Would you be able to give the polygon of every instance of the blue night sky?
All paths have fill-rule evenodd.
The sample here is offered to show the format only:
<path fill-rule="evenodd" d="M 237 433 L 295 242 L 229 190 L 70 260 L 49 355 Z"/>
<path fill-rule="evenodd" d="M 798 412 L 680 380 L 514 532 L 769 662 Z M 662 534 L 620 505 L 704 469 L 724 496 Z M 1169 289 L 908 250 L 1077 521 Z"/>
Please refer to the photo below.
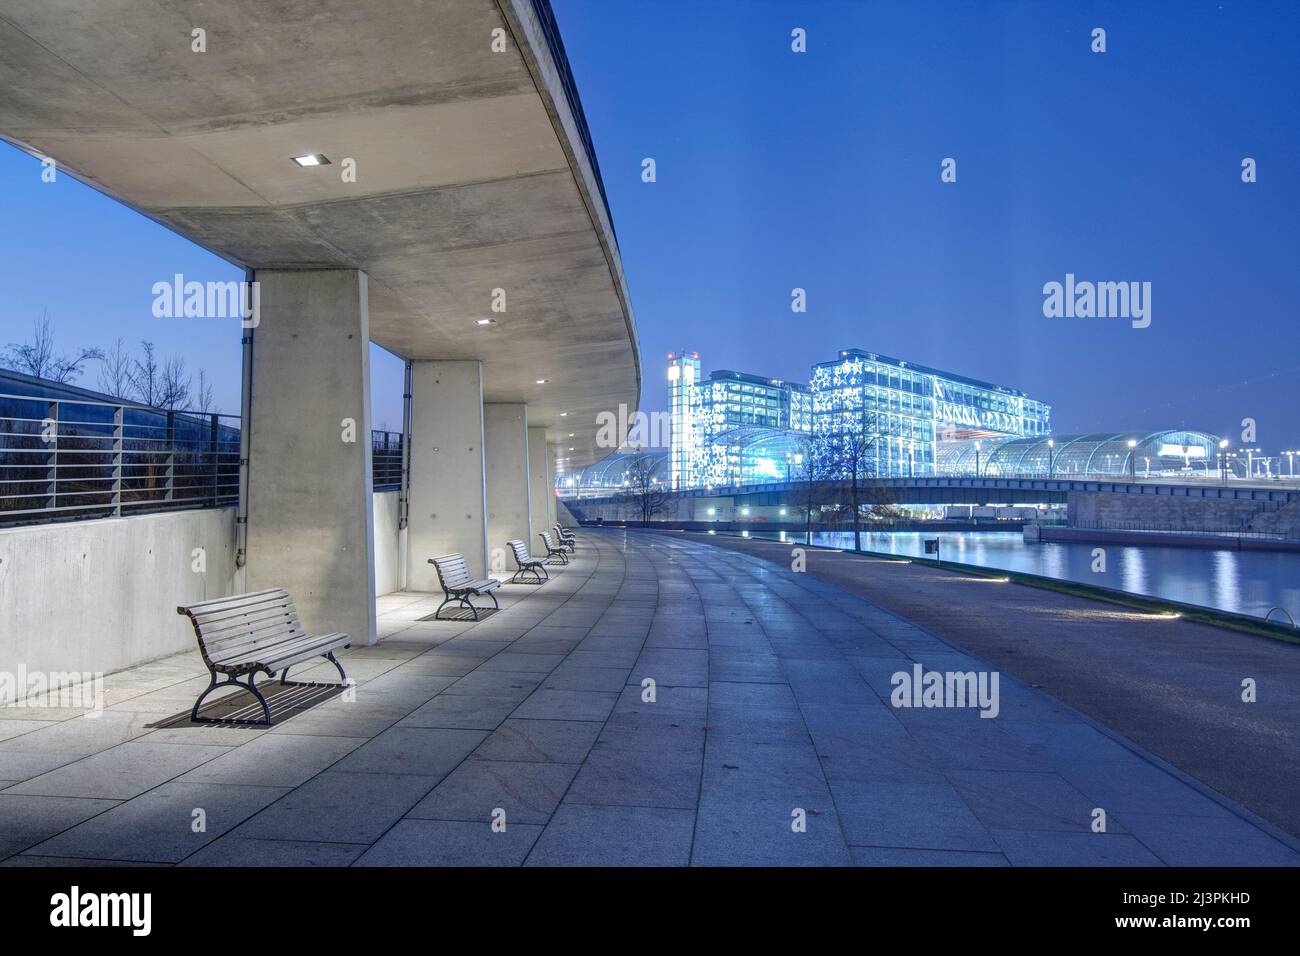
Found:
<path fill-rule="evenodd" d="M 1300 357 L 1294 349 L 1298 190 L 1300 71 L 1300 5 L 1235 3 L 840 3 L 553 0 L 602 166 L 641 337 L 648 409 L 665 407 L 664 356 L 674 348 L 698 350 L 705 370 L 723 367 L 806 382 L 810 365 L 853 346 L 1016 387 L 1053 404 L 1056 431 L 1187 426 L 1236 437 L 1243 416 L 1259 420 L 1259 444 L 1271 450 L 1300 445 Z M 69 178 L 43 185 L 36 161 L 0 145 L 0 345 L 26 337 L 32 320 L 47 308 L 62 348 L 148 339 L 210 372 L 223 411 L 238 409 L 238 324 L 232 321 L 152 318 L 150 285 L 179 271 L 197 280 L 241 278 L 237 269 Z M 1115 319 L 1046 319 L 1042 285 L 1069 272 L 1082 280 L 1151 282 L 1152 324 L 1142 331 Z M 375 422 L 400 427 L 400 362 L 375 349 Z M 808 290 L 807 314 L 789 311 L 794 286 Z M 809 52 L 789 51 L 793 27 L 807 29 Z M 1258 183 L 1241 183 L 1242 158 L 1258 160 Z M 1090 31 L 1106 28 L 1108 52 L 1090 53 Z M 942 158 L 957 159 L 957 183 L 940 183 Z M 644 157 L 656 159 L 658 182 L 640 182 Z M 96 387 L 93 369 L 79 384 Z"/>

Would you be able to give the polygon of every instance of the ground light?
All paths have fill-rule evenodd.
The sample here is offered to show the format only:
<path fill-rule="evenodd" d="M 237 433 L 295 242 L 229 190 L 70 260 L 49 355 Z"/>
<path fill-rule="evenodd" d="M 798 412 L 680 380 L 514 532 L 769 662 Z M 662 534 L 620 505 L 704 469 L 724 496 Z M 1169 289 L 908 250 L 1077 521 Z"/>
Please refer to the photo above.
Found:
<path fill-rule="evenodd" d="M 322 154 L 314 153 L 293 157 L 293 161 L 301 167 L 311 167 L 327 165 L 331 164 L 329 159 Z"/>

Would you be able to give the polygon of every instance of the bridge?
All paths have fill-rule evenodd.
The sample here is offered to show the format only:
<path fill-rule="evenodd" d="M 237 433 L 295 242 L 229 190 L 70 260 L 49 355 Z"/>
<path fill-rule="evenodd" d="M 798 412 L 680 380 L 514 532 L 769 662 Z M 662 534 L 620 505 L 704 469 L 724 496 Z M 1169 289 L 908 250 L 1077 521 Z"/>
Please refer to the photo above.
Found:
<path fill-rule="evenodd" d="M 1174 530 L 1264 528 L 1283 532 L 1300 522 L 1300 486 L 1295 483 L 1161 479 L 1089 479 L 970 477 L 904 477 L 862 481 L 859 500 L 865 503 L 884 502 L 900 505 L 1010 505 L 1065 506 L 1071 524 L 1111 524 L 1117 527 L 1159 526 Z M 663 521 L 720 521 L 790 517 L 809 500 L 807 482 L 783 481 L 726 488 L 708 487 L 668 492 L 657 516 Z M 587 518 L 627 518 L 629 494 L 564 499 Z M 821 484 L 816 493 L 817 503 L 849 500 L 847 485 Z"/>

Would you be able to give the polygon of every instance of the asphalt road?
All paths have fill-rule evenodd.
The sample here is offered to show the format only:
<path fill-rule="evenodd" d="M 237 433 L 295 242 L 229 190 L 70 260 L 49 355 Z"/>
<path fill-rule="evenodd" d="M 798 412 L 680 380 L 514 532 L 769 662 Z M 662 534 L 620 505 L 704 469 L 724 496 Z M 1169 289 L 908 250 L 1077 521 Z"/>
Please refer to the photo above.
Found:
<path fill-rule="evenodd" d="M 1018 584 L 997 582 L 919 565 L 849 553 L 807 549 L 807 572 L 864 598 L 991 662 L 1119 733 L 1293 835 L 1300 834 L 1300 646 L 1179 619 L 1168 619 L 1110 604 Z M 687 533 L 689 539 L 757 555 L 790 568 L 792 543 Z M 1244 679 L 1256 681 L 1257 702 L 1242 702 Z"/>

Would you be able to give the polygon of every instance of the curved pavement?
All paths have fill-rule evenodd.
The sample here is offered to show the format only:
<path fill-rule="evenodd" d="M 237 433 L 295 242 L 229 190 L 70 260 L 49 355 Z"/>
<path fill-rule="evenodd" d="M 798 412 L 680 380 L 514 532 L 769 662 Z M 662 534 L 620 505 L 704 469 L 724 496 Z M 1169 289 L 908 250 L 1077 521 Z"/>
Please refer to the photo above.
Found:
<path fill-rule="evenodd" d="M 195 726 L 179 720 L 206 679 L 188 654 L 108 678 L 109 709 L 92 721 L 69 712 L 4 709 L 0 722 L 0 855 L 11 865 L 98 860 L 188 864 L 465 865 L 961 864 L 966 865 L 1295 865 L 1300 859 L 1291 839 L 1003 672 L 997 718 L 985 719 L 972 707 L 898 709 L 889 705 L 891 675 L 914 667 L 953 672 L 988 670 L 982 662 L 894 615 L 817 577 L 679 536 L 586 530 L 576 560 L 542 587 L 506 586 L 501 611 L 478 622 L 424 622 L 438 602 L 431 595 L 395 594 L 381 599 L 382 643 L 344 656 L 357 691 L 310 702 L 271 730 Z M 203 833 L 190 826 L 195 808 L 206 811 Z M 1097 809 L 1106 811 L 1106 832 L 1092 832 Z"/>

